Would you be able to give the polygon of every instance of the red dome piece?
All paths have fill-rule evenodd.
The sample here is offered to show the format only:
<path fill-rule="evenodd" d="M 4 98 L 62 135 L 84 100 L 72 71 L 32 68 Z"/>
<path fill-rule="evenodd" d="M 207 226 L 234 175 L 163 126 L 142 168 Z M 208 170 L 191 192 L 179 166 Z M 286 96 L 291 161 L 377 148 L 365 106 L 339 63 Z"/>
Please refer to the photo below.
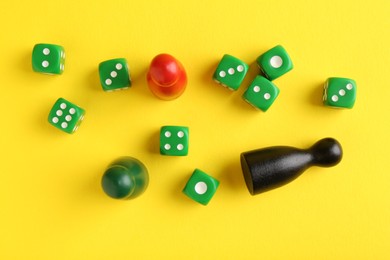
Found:
<path fill-rule="evenodd" d="M 184 68 L 181 63 L 172 56 L 168 54 L 158 54 L 152 61 L 149 70 L 147 74 L 147 81 L 150 89 L 155 95 L 161 99 L 166 100 L 170 100 L 174 99 L 178 97 L 184 92 L 187 82 L 187 77 Z"/>

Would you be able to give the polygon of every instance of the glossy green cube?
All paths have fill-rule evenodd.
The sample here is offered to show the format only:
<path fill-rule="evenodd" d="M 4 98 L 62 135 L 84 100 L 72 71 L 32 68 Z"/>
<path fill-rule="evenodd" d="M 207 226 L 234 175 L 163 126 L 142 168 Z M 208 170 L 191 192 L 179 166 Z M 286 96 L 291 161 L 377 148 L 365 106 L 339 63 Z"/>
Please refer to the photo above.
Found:
<path fill-rule="evenodd" d="M 266 52 L 257 58 L 257 63 L 260 69 L 269 80 L 273 80 L 283 75 L 289 71 L 293 69 L 293 64 L 287 52 L 282 46 L 278 45 L 271 49 Z"/>
<path fill-rule="evenodd" d="M 32 56 L 32 69 L 36 72 L 47 74 L 62 74 L 64 70 L 65 60 L 65 52 L 63 47 L 58 45 L 52 44 L 46 44 L 40 43 L 42 44 L 36 44 L 33 49 Z"/>
<path fill-rule="evenodd" d="M 207 205 L 214 195 L 219 185 L 219 181 L 202 171 L 196 168 L 195 170 L 190 178 L 187 183 L 182 192 L 188 196 L 188 197 L 201 204 Z"/>
<path fill-rule="evenodd" d="M 180 126 L 163 126 L 160 131 L 160 152 L 162 155 L 177 156 L 185 156 L 188 154 L 189 138 L 189 131 L 188 127 Z"/>
<path fill-rule="evenodd" d="M 230 55 L 224 55 L 217 68 L 212 78 L 218 83 L 234 91 L 238 89 L 245 77 L 248 71 L 249 67 L 246 63 Z"/>
<path fill-rule="evenodd" d="M 250 104 L 259 109 L 266 112 L 273 103 L 277 97 L 279 93 L 279 88 L 266 78 L 261 76 L 257 76 L 249 86 L 243 95 L 243 99 L 247 101 Z"/>
<path fill-rule="evenodd" d="M 52 108 L 49 114 L 48 119 L 49 123 L 61 130 L 65 132 L 70 134 L 75 132 L 78 128 L 84 118 L 85 110 L 66 100 L 60 97 L 55 103 Z"/>
<path fill-rule="evenodd" d="M 342 108 L 353 108 L 356 98 L 356 83 L 354 80 L 347 78 L 332 77 L 328 78 L 324 85 L 323 100 L 324 105 L 333 107 Z"/>
<path fill-rule="evenodd" d="M 102 62 L 99 65 L 99 73 L 101 85 L 104 91 L 110 92 L 110 91 L 127 89 L 127 88 L 131 87 L 131 81 L 128 66 L 126 59 L 122 58 L 116 58 L 118 59 L 113 59 Z"/>

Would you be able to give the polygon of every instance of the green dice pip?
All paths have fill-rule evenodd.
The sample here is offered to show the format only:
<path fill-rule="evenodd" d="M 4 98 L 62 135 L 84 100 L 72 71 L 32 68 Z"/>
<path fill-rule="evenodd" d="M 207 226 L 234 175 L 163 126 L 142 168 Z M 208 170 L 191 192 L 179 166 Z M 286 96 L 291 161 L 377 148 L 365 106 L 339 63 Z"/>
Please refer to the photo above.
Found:
<path fill-rule="evenodd" d="M 122 58 L 116 58 L 118 59 L 113 59 L 102 62 L 99 65 L 99 72 L 100 80 L 103 90 L 108 92 L 110 91 L 126 89 L 131 87 L 131 81 L 129 73 L 128 65 L 126 59 Z"/>
<path fill-rule="evenodd" d="M 48 120 L 50 124 L 63 131 L 70 134 L 76 131 L 84 118 L 85 110 L 62 98 L 59 98 L 55 103 L 52 108 L 49 114 Z"/>
<path fill-rule="evenodd" d="M 272 82 L 265 78 L 261 76 L 257 76 L 250 85 L 246 91 L 243 95 L 243 99 L 256 108 L 263 110 L 265 113 L 268 109 L 273 103 L 277 97 L 279 93 L 279 89 Z"/>
<path fill-rule="evenodd" d="M 65 58 L 65 52 L 63 47 L 58 45 L 50 44 L 36 44 L 33 49 L 32 56 L 32 69 L 36 72 L 47 74 L 62 74 L 64 70 Z"/>
<path fill-rule="evenodd" d="M 287 52 L 282 46 L 278 45 L 271 49 L 266 52 L 257 58 L 257 63 L 260 69 L 269 80 L 273 80 L 283 75 L 289 71 L 292 70 L 293 66 L 292 62 Z"/>
<path fill-rule="evenodd" d="M 217 68 L 213 76 L 213 79 L 220 84 L 234 91 L 238 89 L 246 75 L 249 67 L 246 63 L 230 55 L 224 55 Z"/>
<path fill-rule="evenodd" d="M 195 170 L 190 178 L 187 183 L 182 192 L 195 201 L 204 205 L 207 205 L 214 195 L 219 185 L 219 181 L 200 170 L 196 168 Z"/>
<path fill-rule="evenodd" d="M 160 131 L 160 152 L 162 155 L 179 156 L 186 156 L 188 153 L 189 131 L 188 127 L 180 126 L 163 126 Z"/>
<path fill-rule="evenodd" d="M 332 77 L 328 78 L 324 85 L 323 100 L 324 105 L 333 107 L 344 108 L 353 108 L 356 98 L 356 83 L 353 79 L 343 78 Z"/>

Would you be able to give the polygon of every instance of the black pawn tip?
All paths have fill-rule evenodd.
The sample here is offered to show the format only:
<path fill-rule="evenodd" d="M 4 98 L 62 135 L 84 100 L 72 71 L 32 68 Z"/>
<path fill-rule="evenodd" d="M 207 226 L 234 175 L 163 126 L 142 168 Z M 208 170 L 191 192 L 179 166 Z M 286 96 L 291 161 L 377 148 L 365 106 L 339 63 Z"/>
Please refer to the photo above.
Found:
<path fill-rule="evenodd" d="M 324 167 L 329 167 L 333 166 L 337 164 L 341 161 L 343 152 L 342 153 L 342 148 L 339 142 L 336 140 L 332 138 L 325 138 L 320 140 L 316 143 L 309 149 L 313 156 L 313 161 L 314 165 L 316 165 Z"/>

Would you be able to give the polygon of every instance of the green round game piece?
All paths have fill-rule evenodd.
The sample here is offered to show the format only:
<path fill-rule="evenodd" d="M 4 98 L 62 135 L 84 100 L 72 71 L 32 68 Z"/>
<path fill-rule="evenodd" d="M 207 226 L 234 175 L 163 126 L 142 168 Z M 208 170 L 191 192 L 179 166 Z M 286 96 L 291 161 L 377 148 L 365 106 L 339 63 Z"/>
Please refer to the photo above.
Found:
<path fill-rule="evenodd" d="M 148 172 L 144 164 L 138 160 L 134 158 L 130 157 L 121 157 L 110 164 L 107 168 L 102 178 L 101 184 L 104 191 L 107 195 L 113 198 L 118 199 L 131 199 L 137 197 L 143 193 L 146 189 L 148 185 L 149 179 Z"/>

